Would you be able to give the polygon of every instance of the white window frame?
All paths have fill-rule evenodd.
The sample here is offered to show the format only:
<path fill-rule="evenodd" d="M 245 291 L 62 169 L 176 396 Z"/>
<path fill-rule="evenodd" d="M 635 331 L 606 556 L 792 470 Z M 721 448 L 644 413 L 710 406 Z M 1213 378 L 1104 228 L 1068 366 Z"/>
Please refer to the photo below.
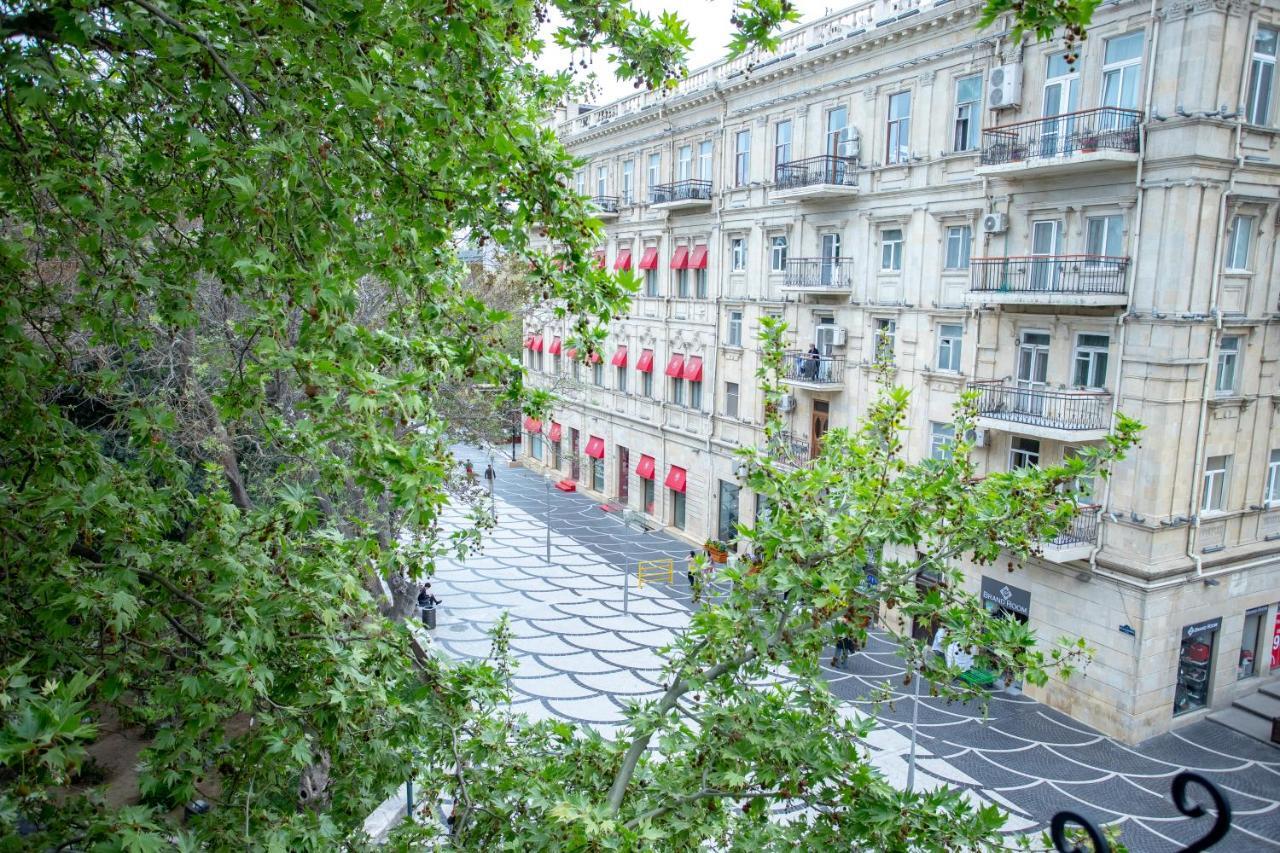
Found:
<path fill-rule="evenodd" d="M 689 388 L 689 408 L 697 410 L 701 410 L 702 402 L 702 380 L 688 380 Z"/>
<path fill-rule="evenodd" d="M 1256 218 L 1249 214 L 1237 214 L 1233 217 L 1228 239 L 1228 244 L 1225 260 L 1225 270 L 1235 272 L 1248 272 Z"/>
<path fill-rule="evenodd" d="M 725 399 L 724 414 L 726 417 L 737 418 L 739 415 L 740 399 L 740 387 L 738 383 L 732 382 L 725 382 Z"/>
<path fill-rule="evenodd" d="M 730 269 L 735 272 L 744 271 L 746 267 L 746 240 L 742 237 L 735 237 L 730 239 Z"/>
<path fill-rule="evenodd" d="M 791 161 L 793 138 L 793 124 L 789 118 L 778 122 L 775 126 L 774 161 L 776 179 L 776 168 Z"/>
<path fill-rule="evenodd" d="M 642 383 L 641 390 L 644 397 L 652 399 L 654 397 L 653 390 L 653 371 L 642 372 Z"/>
<path fill-rule="evenodd" d="M 1011 471 L 1030 466 L 1039 467 L 1043 453 L 1043 444 L 1038 440 L 1019 436 L 1015 436 L 1011 439 L 1010 446 L 1008 468 Z M 1034 444 L 1036 449 L 1032 450 L 1025 446 L 1027 444 Z M 1016 461 L 1021 461 L 1026 464 L 1020 465 L 1016 464 Z"/>
<path fill-rule="evenodd" d="M 947 226 L 944 259 L 944 269 L 949 270 L 968 270 L 970 266 L 972 239 L 972 227 L 967 224 Z"/>
<path fill-rule="evenodd" d="M 1264 504 L 1270 507 L 1280 506 L 1280 449 L 1274 449 L 1270 451 L 1264 495 Z"/>
<path fill-rule="evenodd" d="M 738 187 L 747 186 L 750 182 L 750 154 L 751 132 L 748 128 L 735 132 L 734 181 L 734 185 Z"/>
<path fill-rule="evenodd" d="M 743 312 L 739 310 L 731 310 L 729 314 L 727 328 L 727 341 L 729 346 L 742 347 L 742 341 Z"/>
<path fill-rule="evenodd" d="M 1207 456 L 1205 463 L 1202 491 L 1201 514 L 1221 513 L 1225 511 L 1232 455 Z"/>
<path fill-rule="evenodd" d="M 881 262 L 880 271 L 885 272 L 898 272 L 902 271 L 903 249 L 905 238 L 904 228 L 899 227 L 880 228 L 881 252 Z M 889 236 L 896 233 L 896 238 Z"/>
<path fill-rule="evenodd" d="M 1086 217 L 1086 254 L 1091 256 L 1088 261 L 1096 266 L 1098 257 L 1124 257 L 1124 218 L 1121 213 Z"/>
<path fill-rule="evenodd" d="M 1228 335 L 1222 337 L 1219 343 L 1215 374 L 1215 392 L 1220 395 L 1232 395 L 1238 392 L 1240 376 L 1240 366 L 1243 336 L 1239 335 Z"/>
<path fill-rule="evenodd" d="M 624 366 L 616 366 L 616 387 L 619 392 L 626 393 L 628 389 L 627 386 L 627 368 Z"/>
<path fill-rule="evenodd" d="M 1275 34 L 1273 44 L 1280 44 L 1280 32 L 1271 27 L 1259 27 L 1253 38 L 1249 72 L 1249 79 L 1246 97 L 1246 118 L 1251 124 L 1265 126 L 1271 125 L 1276 71 L 1276 54 L 1259 50 L 1259 35 L 1264 31 Z"/>
<path fill-rule="evenodd" d="M 713 142 L 709 140 L 705 140 L 699 144 L 698 151 L 698 179 L 710 182 L 713 178 L 713 159 L 714 149 Z"/>
<path fill-rule="evenodd" d="M 1110 335 L 1091 332 L 1083 332 L 1076 335 L 1075 347 L 1073 355 L 1071 379 L 1073 387 L 1091 389 L 1106 389 L 1109 370 Z M 1082 368 L 1086 379 L 1098 379 L 1099 369 L 1102 374 L 1100 383 L 1088 382 L 1081 384 L 1077 380 Z M 1087 337 L 1103 338 L 1108 342 L 1105 346 L 1095 343 L 1085 343 L 1083 339 Z"/>
<path fill-rule="evenodd" d="M 771 237 L 770 256 L 770 268 L 772 272 L 783 272 L 785 271 L 789 248 L 789 242 L 785 234 Z"/>
<path fill-rule="evenodd" d="M 634 203 L 634 173 L 635 163 L 634 159 L 629 159 L 623 162 L 621 176 L 622 186 L 621 188 L 622 204 L 627 205 Z"/>
<path fill-rule="evenodd" d="M 645 296 L 650 297 L 658 297 L 660 293 L 658 285 L 658 270 L 655 268 L 644 270 L 644 278 Z"/>
<path fill-rule="evenodd" d="M 602 165 L 597 167 L 596 174 L 596 197 L 604 197 L 608 195 L 607 191 L 608 177 L 608 166 Z"/>
<path fill-rule="evenodd" d="M 952 458 L 955 439 L 955 428 L 953 423 L 930 421 L 929 446 L 929 458 L 940 460 L 947 460 Z"/>
<path fill-rule="evenodd" d="M 650 191 L 655 187 L 661 184 L 661 152 L 649 153 L 647 169 L 647 187 Z"/>
<path fill-rule="evenodd" d="M 911 92 L 908 90 L 889 94 L 886 131 L 886 164 L 891 165 L 905 163 L 910 159 Z M 895 105 L 900 106 L 904 104 L 905 108 L 895 115 Z"/>
<path fill-rule="evenodd" d="M 983 73 L 964 75 L 955 80 L 955 112 L 953 126 L 953 151 L 957 153 L 975 151 L 980 147 L 982 110 Z M 961 86 L 977 78 L 976 97 L 961 101 Z"/>
<path fill-rule="evenodd" d="M 675 405 L 683 407 L 685 404 L 684 381 L 682 377 L 672 377 L 671 396 L 671 402 Z"/>
<path fill-rule="evenodd" d="M 687 144 L 677 148 L 676 173 L 676 182 L 688 180 L 692 178 L 693 157 L 693 148 L 692 144 Z"/>
<path fill-rule="evenodd" d="M 603 361 L 597 361 L 592 364 L 592 380 L 594 385 L 598 387 L 604 387 L 604 368 Z"/>
<path fill-rule="evenodd" d="M 937 327 L 937 354 L 936 369 L 945 372 L 958 373 L 962 372 L 962 361 L 964 326 L 959 323 L 939 323 Z"/>
<path fill-rule="evenodd" d="M 1103 61 L 1099 102 L 1100 106 L 1121 109 L 1137 109 L 1145 47 L 1142 31 L 1134 31 L 1105 39 L 1103 47 Z M 1140 49 L 1136 57 L 1106 62 L 1107 47 L 1123 39 L 1137 36 L 1139 40 Z M 1123 97 L 1126 76 L 1134 75 L 1131 91 L 1134 97 L 1131 103 L 1125 103 Z M 1116 83 L 1117 103 L 1108 103 L 1107 95 L 1108 87 L 1112 80 L 1120 80 Z"/>
<path fill-rule="evenodd" d="M 872 331 L 872 344 L 873 360 L 877 362 L 883 360 L 890 364 L 894 364 L 896 345 L 896 319 L 879 317 L 873 318 Z"/>

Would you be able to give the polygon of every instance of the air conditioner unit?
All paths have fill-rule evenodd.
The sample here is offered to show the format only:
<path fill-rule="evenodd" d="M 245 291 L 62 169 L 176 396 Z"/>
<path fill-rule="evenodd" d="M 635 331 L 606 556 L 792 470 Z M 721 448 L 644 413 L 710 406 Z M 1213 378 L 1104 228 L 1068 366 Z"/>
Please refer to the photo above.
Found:
<path fill-rule="evenodd" d="M 988 213 L 983 216 L 982 223 L 982 230 L 984 234 L 1003 234 L 1008 230 L 1009 224 L 1009 218 L 1007 214 L 999 213 Z"/>
<path fill-rule="evenodd" d="M 1017 107 L 1021 105 L 1022 82 L 1022 67 L 1020 63 L 1015 63 L 995 67 L 991 72 L 988 78 L 987 101 L 988 108 L 992 110 L 999 110 Z"/>
<path fill-rule="evenodd" d="M 796 398 L 790 394 L 784 394 L 779 401 L 779 408 L 781 412 L 788 413 L 794 411 L 796 407 Z"/>
<path fill-rule="evenodd" d="M 974 432 L 973 444 L 975 448 L 985 448 L 987 445 L 987 429 L 975 429 Z"/>
<path fill-rule="evenodd" d="M 831 342 L 833 346 L 845 346 L 847 343 L 847 329 L 842 327 L 838 327 L 832 331 Z"/>

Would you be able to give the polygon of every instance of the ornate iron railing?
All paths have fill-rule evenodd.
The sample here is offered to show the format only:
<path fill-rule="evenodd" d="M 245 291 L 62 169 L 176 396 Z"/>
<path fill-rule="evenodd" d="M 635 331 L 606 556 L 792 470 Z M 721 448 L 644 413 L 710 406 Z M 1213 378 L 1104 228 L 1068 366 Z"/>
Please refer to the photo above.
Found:
<path fill-rule="evenodd" d="M 1137 152 L 1139 142 L 1139 129 L 1144 116 L 1140 111 L 1110 107 L 1103 107 L 1039 118 L 982 130 L 982 165 L 998 165 L 1025 161 L 1029 162 L 1052 160 L 1104 149 Z"/>
<path fill-rule="evenodd" d="M 845 366 L 845 357 L 811 354 L 805 351 L 788 351 L 784 353 L 783 370 L 783 379 L 792 381 L 819 384 L 828 384 L 837 385 L 842 383 Z"/>
<path fill-rule="evenodd" d="M 1196 841 L 1179 849 L 1176 853 L 1199 853 L 1209 850 L 1228 834 L 1233 817 L 1229 801 L 1219 788 L 1203 776 L 1193 772 L 1185 771 L 1175 776 L 1172 785 L 1172 799 L 1179 813 L 1194 820 L 1208 815 L 1209 811 L 1203 803 L 1189 801 L 1187 789 L 1193 783 L 1206 790 L 1216 814 L 1208 832 Z M 1050 836 L 1055 849 L 1061 853 L 1111 853 L 1112 848 L 1101 829 L 1080 814 L 1069 810 L 1054 814 L 1050 826 Z M 1074 839 L 1068 837 L 1068 833 L 1086 835 L 1090 846 L 1075 843 Z M 1071 833 L 1070 826 L 1079 827 Z"/>
<path fill-rule="evenodd" d="M 784 272 L 783 287 L 800 287 L 812 289 L 848 290 L 852 288 L 853 275 L 853 264 L 851 259 L 835 257 L 822 257 L 818 258 L 791 258 L 787 260 Z"/>
<path fill-rule="evenodd" d="M 617 213 L 619 210 L 619 198 L 616 196 L 596 196 L 591 199 L 591 204 L 599 211 L 603 213 Z"/>
<path fill-rule="evenodd" d="M 770 448 L 770 454 L 781 463 L 794 467 L 802 467 L 808 465 L 811 460 L 811 443 L 808 437 L 794 435 L 788 431 L 783 431 L 778 436 L 774 444 Z"/>
<path fill-rule="evenodd" d="M 1081 507 L 1069 526 L 1049 542 L 1054 545 L 1065 546 L 1096 543 L 1099 519 L 1097 507 Z"/>
<path fill-rule="evenodd" d="M 775 170 L 775 184 L 777 189 L 793 189 L 822 184 L 849 186 L 856 184 L 856 160 L 851 157 L 825 155 L 777 164 Z"/>
<path fill-rule="evenodd" d="M 1109 428 L 1111 411 L 1111 393 L 1096 391 L 1053 391 L 1007 384 L 1004 380 L 972 381 L 969 386 L 979 391 L 978 404 L 978 415 L 1020 423 L 1069 430 L 1096 430 Z"/>
<path fill-rule="evenodd" d="M 1124 294 L 1126 289 L 1125 281 L 1129 257 L 1074 254 L 998 257 L 979 257 L 971 259 L 971 292 L 1006 292 L 1017 293 Z"/>
<path fill-rule="evenodd" d="M 712 193 L 712 185 L 711 181 L 688 179 L 654 186 L 650 190 L 650 203 L 656 204 L 688 200 L 710 200 Z"/>

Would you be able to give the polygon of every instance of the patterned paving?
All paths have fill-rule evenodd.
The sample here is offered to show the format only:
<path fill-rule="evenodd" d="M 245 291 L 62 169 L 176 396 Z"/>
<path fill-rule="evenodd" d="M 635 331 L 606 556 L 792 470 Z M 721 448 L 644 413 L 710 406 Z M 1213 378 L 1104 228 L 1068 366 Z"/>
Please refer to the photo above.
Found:
<path fill-rule="evenodd" d="M 487 631 L 502 611 L 510 615 L 518 667 L 514 683 L 518 709 L 536 719 L 559 717 L 588 723 L 607 735 L 616 731 L 628 702 L 660 691 L 661 661 L 656 651 L 687 623 L 691 596 L 683 570 L 690 547 L 663 534 L 637 531 L 584 497 L 548 490 L 542 477 L 522 469 L 509 469 L 498 456 L 495 507 L 500 524 L 480 554 L 439 564 L 434 588 L 444 601 L 434 639 L 447 654 L 462 657 L 487 653 Z M 975 705 L 920 699 L 916 786 L 955 785 L 1008 811 L 1010 833 L 1039 831 L 1054 813 L 1068 808 L 1101 822 L 1122 824 L 1124 843 L 1139 853 L 1176 850 L 1201 834 L 1201 827 L 1176 812 L 1168 795 L 1173 776 L 1185 769 L 1196 769 L 1227 791 L 1235 813 L 1232 832 L 1216 851 L 1280 851 L 1280 750 L 1204 721 L 1133 747 L 1122 745 L 1020 694 L 993 693 L 985 719 Z M 906 784 L 912 698 L 901 686 L 902 664 L 886 636 L 878 635 L 843 669 L 826 668 L 832 687 L 850 714 L 877 713 L 881 724 L 868 740 L 874 761 L 894 784 Z M 675 558 L 675 583 L 623 588 L 624 567 L 633 573 L 638 559 Z M 892 702 L 874 709 L 868 695 L 887 681 L 898 690 Z M 487 460 L 479 451 L 457 448 L 482 471 Z M 551 561 L 545 560 L 548 510 L 551 523 Z"/>

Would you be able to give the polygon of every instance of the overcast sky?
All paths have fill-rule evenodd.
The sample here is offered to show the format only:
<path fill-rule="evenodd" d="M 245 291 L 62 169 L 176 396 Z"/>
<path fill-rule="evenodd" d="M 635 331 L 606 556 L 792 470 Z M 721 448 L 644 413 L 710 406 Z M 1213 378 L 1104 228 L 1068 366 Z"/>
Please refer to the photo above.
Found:
<path fill-rule="evenodd" d="M 715 61 L 726 54 L 732 28 L 730 19 L 735 3 L 731 0 L 695 0 L 682 4 L 668 0 L 632 0 L 632 6 L 655 17 L 665 10 L 674 9 L 686 22 L 694 42 L 687 63 L 691 70 Z M 597 54 L 587 70 L 578 69 L 579 75 L 595 71 L 600 92 L 591 99 L 593 103 L 604 104 L 634 92 L 633 84 L 619 81 L 615 77 L 608 61 L 604 51 Z M 822 17 L 828 9 L 834 10 L 850 4 L 846 0 L 795 0 L 805 22 Z M 550 35 L 555 19 L 547 24 L 547 48 L 542 58 L 541 66 L 550 71 L 562 70 L 569 65 L 570 56 L 551 41 Z"/>

